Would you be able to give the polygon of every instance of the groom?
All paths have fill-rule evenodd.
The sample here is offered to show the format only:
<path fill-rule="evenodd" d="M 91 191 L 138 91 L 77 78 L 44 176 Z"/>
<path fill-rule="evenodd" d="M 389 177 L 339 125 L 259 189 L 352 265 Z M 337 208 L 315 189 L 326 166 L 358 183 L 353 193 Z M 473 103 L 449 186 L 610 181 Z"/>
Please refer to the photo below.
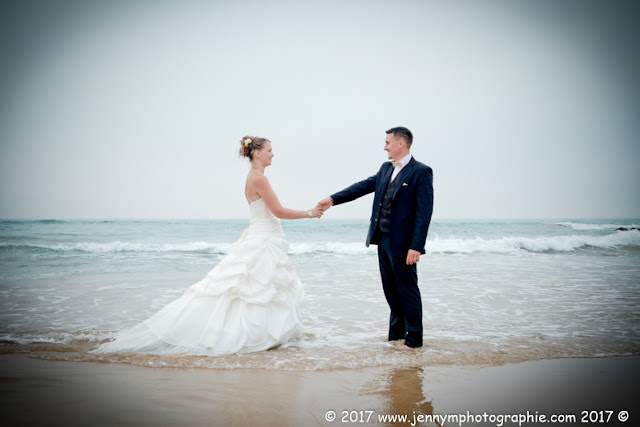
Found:
<path fill-rule="evenodd" d="M 420 259 L 420 255 L 425 253 L 425 243 L 433 209 L 433 173 L 431 168 L 415 160 L 410 153 L 413 137 L 410 131 L 403 127 L 396 127 L 386 131 L 385 149 L 391 161 L 383 164 L 377 174 L 350 186 L 320 201 L 317 205 L 324 211 L 332 206 L 348 202 L 375 191 L 372 215 L 366 245 L 377 244 L 380 270 L 384 292 L 391 311 L 388 337 L 389 341 L 404 339 L 407 347 L 420 347 L 423 343 L 422 308 L 416 265 Z"/>

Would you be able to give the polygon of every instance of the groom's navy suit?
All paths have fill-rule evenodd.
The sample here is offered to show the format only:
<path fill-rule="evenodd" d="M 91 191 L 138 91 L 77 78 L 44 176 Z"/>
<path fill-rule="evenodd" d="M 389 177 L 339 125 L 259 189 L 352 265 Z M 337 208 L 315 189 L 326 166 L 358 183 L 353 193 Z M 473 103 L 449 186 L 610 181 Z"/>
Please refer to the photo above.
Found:
<path fill-rule="evenodd" d="M 334 206 L 348 202 L 375 191 L 371 220 L 366 245 L 373 244 L 378 245 L 378 255 L 384 292 L 391 310 L 389 332 L 389 340 L 406 339 L 406 344 L 411 347 L 422 347 L 422 310 L 421 297 L 418 285 L 416 264 L 410 265 L 406 263 L 408 250 L 412 249 L 424 254 L 424 249 L 433 209 L 433 173 L 430 167 L 417 161 L 412 157 L 408 164 L 403 167 L 392 182 L 391 177 L 394 168 L 390 162 L 384 163 L 376 175 L 354 184 L 331 196 Z"/>

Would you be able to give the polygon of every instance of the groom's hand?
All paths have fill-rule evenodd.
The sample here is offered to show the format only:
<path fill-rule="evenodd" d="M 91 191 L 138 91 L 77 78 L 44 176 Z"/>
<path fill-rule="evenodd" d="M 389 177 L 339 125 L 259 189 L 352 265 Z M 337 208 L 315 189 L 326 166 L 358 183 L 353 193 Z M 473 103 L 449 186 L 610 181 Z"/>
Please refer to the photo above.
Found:
<path fill-rule="evenodd" d="M 412 249 L 409 249 L 407 256 L 406 263 L 408 265 L 412 265 L 418 263 L 420 258 L 420 252 Z"/>
<path fill-rule="evenodd" d="M 327 197 L 318 202 L 317 207 L 323 211 L 325 211 L 329 209 L 333 204 L 333 200 L 331 197 Z"/>

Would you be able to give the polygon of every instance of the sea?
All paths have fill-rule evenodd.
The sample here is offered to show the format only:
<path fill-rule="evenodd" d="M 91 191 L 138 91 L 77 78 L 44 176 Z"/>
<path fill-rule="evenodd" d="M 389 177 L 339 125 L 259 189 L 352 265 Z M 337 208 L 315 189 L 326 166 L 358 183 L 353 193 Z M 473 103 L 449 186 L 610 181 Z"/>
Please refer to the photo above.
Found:
<path fill-rule="evenodd" d="M 41 359 L 122 363 L 153 367 L 192 367 L 208 369 L 237 369 L 250 368 L 299 371 L 387 366 L 492 366 L 541 359 L 640 355 L 640 219 L 433 219 L 425 251 L 417 267 L 423 305 L 424 347 L 413 350 L 402 349 L 397 342 L 387 342 L 389 309 L 382 290 L 375 246 L 365 247 L 368 221 L 358 219 L 282 220 L 283 229 L 290 243 L 289 255 L 304 286 L 305 295 L 300 307 L 304 330 L 298 338 L 272 350 L 243 355 L 211 357 L 89 353 L 101 343 L 112 339 L 115 333 L 145 320 L 201 279 L 224 257 L 249 224 L 246 220 L 0 220 L 0 353 L 20 353 Z"/>

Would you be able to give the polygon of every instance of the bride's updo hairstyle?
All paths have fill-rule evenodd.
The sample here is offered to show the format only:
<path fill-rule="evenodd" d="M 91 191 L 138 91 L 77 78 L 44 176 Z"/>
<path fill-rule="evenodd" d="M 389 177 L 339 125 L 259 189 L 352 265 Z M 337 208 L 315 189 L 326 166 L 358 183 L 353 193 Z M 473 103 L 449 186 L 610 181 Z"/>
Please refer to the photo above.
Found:
<path fill-rule="evenodd" d="M 246 136 L 241 139 L 240 144 L 241 144 L 240 151 L 240 155 L 243 157 L 247 157 L 250 161 L 253 160 L 253 156 L 255 151 L 259 151 L 270 140 L 263 138 L 250 136 Z"/>

